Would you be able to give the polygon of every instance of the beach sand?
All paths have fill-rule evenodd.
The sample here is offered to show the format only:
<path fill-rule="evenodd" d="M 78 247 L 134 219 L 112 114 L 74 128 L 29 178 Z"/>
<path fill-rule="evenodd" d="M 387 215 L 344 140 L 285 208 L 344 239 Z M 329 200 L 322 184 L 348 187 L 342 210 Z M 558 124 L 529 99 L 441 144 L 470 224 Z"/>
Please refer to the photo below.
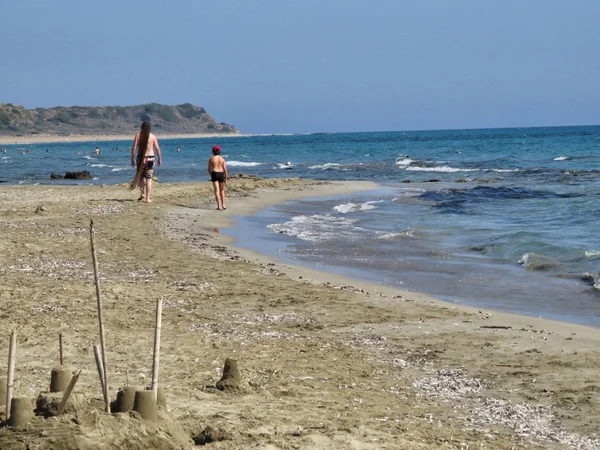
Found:
<path fill-rule="evenodd" d="M 64 136 L 41 134 L 37 135 L 19 136 L 0 136 L 0 145 L 12 145 L 10 144 L 24 145 L 42 143 L 77 142 L 91 142 L 114 141 L 122 141 L 124 140 L 133 142 L 135 131 L 128 135 L 121 134 L 115 135 L 98 134 L 82 135 L 72 135 Z M 248 136 L 247 134 L 231 133 L 196 133 L 194 134 L 187 133 L 183 134 L 158 134 L 159 140 L 180 139 L 216 138 L 231 137 L 239 137 Z"/>
<path fill-rule="evenodd" d="M 190 448 L 196 440 L 217 449 L 347 449 L 600 448 L 597 432 L 600 419 L 600 334 L 598 329 L 444 303 L 429 297 L 283 264 L 235 247 L 219 230 L 232 224 L 231 215 L 249 214 L 271 204 L 302 197 L 339 194 L 374 187 L 368 183 L 330 183 L 292 179 L 270 180 L 236 178 L 230 182 L 228 211 L 216 211 L 210 183 L 155 184 L 153 204 L 136 203 L 138 192 L 117 186 L 1 186 L 0 191 L 0 363 L 0 376 L 5 376 L 10 331 L 17 329 L 15 395 L 35 398 L 49 387 L 50 370 L 59 363 L 58 334 L 63 336 L 65 365 L 82 373 L 74 391 L 82 403 L 57 418 L 35 418 L 24 430 L 0 429 L 0 448 Z M 94 224 L 106 334 L 108 379 L 112 399 L 124 384 L 150 385 L 156 300 L 164 299 L 159 382 L 165 385 L 168 407 L 158 422 L 143 421 L 136 413 L 111 416 L 101 411 L 101 393 L 92 345 L 100 343 L 89 235 L 90 217 Z M 236 360 L 243 379 L 237 390 L 216 390 L 227 357 Z"/>

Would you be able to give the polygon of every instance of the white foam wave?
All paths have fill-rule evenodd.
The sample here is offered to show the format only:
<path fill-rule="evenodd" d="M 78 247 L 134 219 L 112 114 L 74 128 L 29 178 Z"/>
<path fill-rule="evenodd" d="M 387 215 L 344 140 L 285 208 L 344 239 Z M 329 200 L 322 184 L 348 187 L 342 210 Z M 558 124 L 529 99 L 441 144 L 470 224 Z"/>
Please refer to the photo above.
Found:
<path fill-rule="evenodd" d="M 407 166 L 405 170 L 410 171 L 436 172 L 454 173 L 457 172 L 474 172 L 478 169 L 471 169 L 457 168 L 446 166 L 433 167 L 411 166 Z"/>
<path fill-rule="evenodd" d="M 237 161 L 233 160 L 235 161 L 227 161 L 227 165 L 231 167 L 252 167 L 261 165 L 264 163 L 256 162 L 249 162 Z"/>
<path fill-rule="evenodd" d="M 555 161 L 562 161 L 567 160 L 570 158 L 567 156 L 560 156 L 553 159 Z"/>
<path fill-rule="evenodd" d="M 347 203 L 345 204 L 338 205 L 333 208 L 333 209 L 341 213 L 346 213 L 355 211 L 358 206 L 357 204 L 353 203 Z"/>
<path fill-rule="evenodd" d="M 520 169 L 487 169 L 484 171 L 490 171 L 500 173 L 518 172 L 522 170 Z"/>
<path fill-rule="evenodd" d="M 98 167 L 102 168 L 103 167 L 107 167 L 107 164 L 90 164 L 90 167 Z"/>
<path fill-rule="evenodd" d="M 112 167 L 111 172 L 116 172 L 121 171 L 130 170 L 130 167 L 115 167 L 117 168 L 113 168 Z"/>
<path fill-rule="evenodd" d="M 288 170 L 291 170 L 293 167 L 292 163 L 290 162 L 286 162 L 288 163 L 277 163 L 277 166 L 273 168 Z"/>
<path fill-rule="evenodd" d="M 378 200 L 376 201 L 370 201 L 363 203 L 359 204 L 351 202 L 335 206 L 333 209 L 338 212 L 345 214 L 350 212 L 354 212 L 359 210 L 364 211 L 376 209 L 375 204 L 384 202 L 382 200 Z"/>
<path fill-rule="evenodd" d="M 398 157 L 395 163 L 400 166 L 408 166 L 414 162 L 415 161 L 407 157 Z"/>
<path fill-rule="evenodd" d="M 591 257 L 600 256 L 600 250 L 586 250 L 585 252 L 585 256 L 587 257 Z"/>
<path fill-rule="evenodd" d="M 326 163 L 326 164 L 310 166 L 309 169 L 323 169 L 321 170 L 333 169 L 341 167 L 341 164 L 335 163 Z"/>
<path fill-rule="evenodd" d="M 393 239 L 404 238 L 413 238 L 414 234 L 413 230 L 407 230 L 397 233 L 387 233 L 377 237 L 377 239 L 389 240 Z"/>
<path fill-rule="evenodd" d="M 350 239 L 359 228 L 352 225 L 357 221 L 345 218 L 329 215 L 314 215 L 310 216 L 304 215 L 294 217 L 289 221 L 284 223 L 267 225 L 267 228 L 274 232 L 291 236 L 304 240 L 312 242 L 322 242 L 336 238 L 340 238 L 345 240 Z"/>

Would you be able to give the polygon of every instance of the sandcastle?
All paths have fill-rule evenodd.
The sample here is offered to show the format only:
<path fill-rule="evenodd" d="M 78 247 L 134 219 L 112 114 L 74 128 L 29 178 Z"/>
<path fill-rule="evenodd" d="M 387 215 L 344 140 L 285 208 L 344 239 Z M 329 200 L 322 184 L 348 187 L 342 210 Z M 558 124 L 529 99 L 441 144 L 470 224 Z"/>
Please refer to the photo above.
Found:
<path fill-rule="evenodd" d="M 157 299 L 151 386 L 129 385 L 128 379 L 112 398 L 109 391 L 107 362 L 101 297 L 93 235 L 93 221 L 90 226 L 90 237 L 93 263 L 100 336 L 100 345 L 94 345 L 93 350 L 102 398 L 87 396 L 83 393 L 73 392 L 81 372 L 65 364 L 63 353 L 63 335 L 59 332 L 59 364 L 49 369 L 48 391 L 40 392 L 36 399 L 15 394 L 14 389 L 17 331 L 13 329 L 10 339 L 7 376 L 0 376 L 0 448 L 34 448 L 45 439 L 58 439 L 67 448 L 80 448 L 81 442 L 87 442 L 92 447 L 100 435 L 105 444 L 117 444 L 131 438 L 146 448 L 187 448 L 193 441 L 192 437 L 168 416 L 165 387 L 158 382 L 162 313 L 162 299 Z M 226 359 L 223 377 L 217 384 L 217 388 L 223 390 L 238 390 L 244 385 L 235 360 Z M 199 439 L 203 442 L 222 440 L 223 436 L 205 430 Z"/>

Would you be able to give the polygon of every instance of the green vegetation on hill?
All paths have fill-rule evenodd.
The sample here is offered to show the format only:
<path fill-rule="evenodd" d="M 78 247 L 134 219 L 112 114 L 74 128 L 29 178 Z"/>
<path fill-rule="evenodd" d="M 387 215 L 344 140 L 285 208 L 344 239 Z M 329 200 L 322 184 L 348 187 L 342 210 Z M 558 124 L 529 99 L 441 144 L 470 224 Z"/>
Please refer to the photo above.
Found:
<path fill-rule="evenodd" d="M 229 133 L 235 134 L 239 131 L 233 126 L 222 122 L 218 122 L 206 112 L 204 108 L 187 103 L 175 106 L 153 103 L 131 106 L 80 107 L 80 106 L 27 109 L 18 105 L 0 103 L 0 136 L 26 136 L 40 134 L 71 135 L 102 134 L 127 134 L 137 132 L 142 121 L 149 121 L 156 133 Z"/>

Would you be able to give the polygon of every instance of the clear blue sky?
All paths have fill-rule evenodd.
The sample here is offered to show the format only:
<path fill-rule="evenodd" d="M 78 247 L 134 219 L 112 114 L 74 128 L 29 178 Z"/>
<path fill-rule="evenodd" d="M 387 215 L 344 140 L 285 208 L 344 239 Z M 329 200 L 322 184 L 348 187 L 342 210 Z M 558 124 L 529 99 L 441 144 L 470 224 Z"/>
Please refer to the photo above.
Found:
<path fill-rule="evenodd" d="M 0 102 L 20 104 L 29 108 L 59 106 L 131 105 L 152 102 L 175 104 L 187 102 L 202 106 L 218 120 L 236 125 L 244 133 L 272 133 L 323 131 L 361 131 L 554 125 L 600 124 L 600 0 L 221 0 L 101 0 L 0 0 Z"/>

